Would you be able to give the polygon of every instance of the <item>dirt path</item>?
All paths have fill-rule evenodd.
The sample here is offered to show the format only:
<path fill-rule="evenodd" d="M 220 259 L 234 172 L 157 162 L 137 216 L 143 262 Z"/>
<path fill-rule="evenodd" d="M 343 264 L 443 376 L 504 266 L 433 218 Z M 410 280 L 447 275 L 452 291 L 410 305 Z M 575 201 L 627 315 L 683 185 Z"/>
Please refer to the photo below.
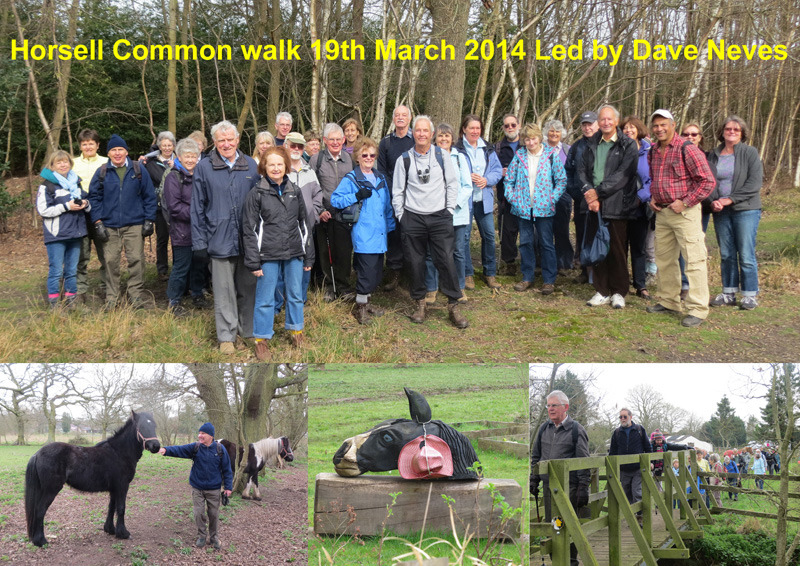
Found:
<path fill-rule="evenodd" d="M 106 534 L 102 528 L 108 501 L 107 494 L 86 494 L 66 488 L 59 494 L 46 516 L 45 531 L 49 544 L 46 548 L 35 548 L 27 542 L 23 504 L 0 505 L 0 563 L 19 565 L 74 566 L 151 565 L 238 564 L 278 565 L 307 563 L 307 468 L 289 466 L 285 470 L 272 472 L 274 479 L 262 483 L 262 502 L 244 501 L 236 496 L 229 507 L 223 508 L 220 517 L 220 540 L 223 547 L 217 552 L 207 546 L 200 550 L 193 545 L 196 535 L 193 518 L 188 472 L 183 470 L 156 480 L 137 477 L 131 485 L 127 504 L 126 525 L 132 534 L 129 540 L 120 540 Z"/>

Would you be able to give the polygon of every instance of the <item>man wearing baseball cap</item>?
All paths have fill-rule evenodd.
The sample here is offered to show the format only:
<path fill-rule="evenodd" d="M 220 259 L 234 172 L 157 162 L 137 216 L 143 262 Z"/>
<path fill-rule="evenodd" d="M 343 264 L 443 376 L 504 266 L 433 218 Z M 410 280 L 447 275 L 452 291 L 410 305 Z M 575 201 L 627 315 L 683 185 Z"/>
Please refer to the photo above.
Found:
<path fill-rule="evenodd" d="M 674 117 L 670 111 L 660 108 L 652 114 L 650 120 L 653 137 L 657 142 L 651 147 L 649 156 L 651 184 L 651 196 L 650 207 L 656 214 L 655 243 L 658 274 L 659 302 L 646 308 L 649 313 L 679 313 L 681 309 L 681 276 L 679 261 L 681 254 L 686 261 L 685 272 L 690 288 L 685 300 L 687 316 L 683 317 L 681 324 L 687 327 L 698 327 L 709 313 L 709 296 L 706 259 L 707 253 L 701 223 L 701 203 L 714 189 L 716 181 L 700 148 L 677 135 Z"/>
<path fill-rule="evenodd" d="M 218 521 L 221 498 L 220 490 L 224 483 L 224 493 L 226 497 L 231 495 L 233 477 L 230 460 L 227 450 L 214 440 L 215 429 L 212 423 L 206 422 L 198 430 L 198 442 L 184 445 L 161 447 L 159 454 L 167 456 L 192 459 L 193 463 L 190 473 L 189 482 L 192 488 L 192 496 L 194 515 L 198 536 L 196 543 L 197 548 L 205 546 L 207 533 L 213 547 L 218 550 L 221 546 L 218 537 Z"/>
<path fill-rule="evenodd" d="M 96 170 L 89 185 L 89 200 L 91 204 L 91 217 L 97 239 L 103 243 L 103 253 L 106 262 L 105 279 L 106 291 L 105 306 L 107 310 L 117 306 L 120 296 L 120 268 L 122 251 L 125 250 L 130 276 L 127 287 L 127 292 L 133 306 L 140 309 L 151 305 L 144 298 L 143 286 L 145 265 L 143 238 L 153 234 L 157 210 L 155 191 L 150 176 L 146 171 L 142 174 L 141 166 L 128 158 L 128 145 L 118 134 L 112 134 L 107 144 L 108 163 L 103 165 Z"/>
<path fill-rule="evenodd" d="M 565 168 L 567 175 L 567 182 L 566 191 L 573 199 L 574 220 L 576 231 L 575 259 L 578 260 L 580 256 L 580 250 L 584 232 L 586 215 L 580 212 L 581 203 L 585 200 L 581 189 L 582 185 L 578 173 L 583 157 L 583 153 L 588 146 L 589 140 L 599 129 L 597 113 L 588 110 L 580 115 L 580 125 L 583 137 L 573 143 L 569 150 L 565 164 Z M 581 265 L 581 273 L 577 282 L 584 283 L 588 282 L 587 268 Z"/>

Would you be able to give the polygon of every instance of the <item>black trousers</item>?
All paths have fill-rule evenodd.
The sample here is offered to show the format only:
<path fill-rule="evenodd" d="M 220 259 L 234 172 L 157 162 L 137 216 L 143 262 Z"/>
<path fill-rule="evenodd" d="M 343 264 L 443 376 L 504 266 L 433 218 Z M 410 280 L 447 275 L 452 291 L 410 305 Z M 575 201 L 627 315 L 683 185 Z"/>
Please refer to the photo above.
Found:
<path fill-rule="evenodd" d="M 361 295 L 368 295 L 375 291 L 382 279 L 383 275 L 383 271 L 384 253 L 372 253 L 364 254 L 356 252 L 353 256 L 353 263 L 356 274 L 356 292 Z"/>
<path fill-rule="evenodd" d="M 633 287 L 637 290 L 646 289 L 646 240 L 649 223 L 648 217 L 644 216 L 628 221 L 627 233 L 630 251 L 633 282 Z"/>
<path fill-rule="evenodd" d="M 606 297 L 619 293 L 623 298 L 629 293 L 630 285 L 627 257 L 627 249 L 628 245 L 627 236 L 627 220 L 604 219 L 608 226 L 610 237 L 610 247 L 606 259 L 593 267 L 593 284 L 596 291 Z M 598 215 L 590 212 L 586 221 L 586 237 L 588 242 L 593 239 L 598 227 Z"/>
<path fill-rule="evenodd" d="M 500 258 L 505 263 L 513 263 L 517 260 L 518 252 L 517 240 L 519 233 L 517 217 L 511 213 L 510 206 L 503 194 L 501 199 L 501 192 L 498 190 L 498 230 L 500 234 Z"/>
<path fill-rule="evenodd" d="M 387 238 L 386 267 L 388 269 L 398 271 L 403 268 L 404 258 L 404 251 L 401 234 L 402 230 L 399 222 L 396 221 L 396 229 L 388 233 Z"/>
<path fill-rule="evenodd" d="M 454 234 L 452 214 L 445 209 L 428 215 L 417 214 L 406 210 L 401 219 L 404 258 L 411 277 L 410 292 L 412 300 L 422 300 L 426 294 L 425 274 L 426 270 L 425 258 L 429 248 L 434 265 L 439 272 L 439 289 L 453 302 L 461 297 L 454 261 Z"/>
<path fill-rule="evenodd" d="M 317 252 L 323 277 L 330 285 L 332 273 L 335 280 L 337 292 L 350 287 L 350 275 L 352 267 L 352 258 L 353 252 L 351 232 L 353 227 L 348 224 L 339 222 L 332 218 L 325 222 L 320 222 L 316 227 Z"/>
<path fill-rule="evenodd" d="M 157 272 L 160 274 L 168 274 L 168 254 L 169 232 L 169 227 L 162 213 L 160 207 L 156 215 L 155 229 L 156 235 L 156 260 Z"/>
<path fill-rule="evenodd" d="M 555 244 L 557 263 L 557 267 L 559 270 L 572 268 L 575 252 L 570 241 L 569 230 L 569 224 L 572 211 L 572 198 L 565 192 L 556 204 L 556 209 L 553 224 L 553 232 Z"/>

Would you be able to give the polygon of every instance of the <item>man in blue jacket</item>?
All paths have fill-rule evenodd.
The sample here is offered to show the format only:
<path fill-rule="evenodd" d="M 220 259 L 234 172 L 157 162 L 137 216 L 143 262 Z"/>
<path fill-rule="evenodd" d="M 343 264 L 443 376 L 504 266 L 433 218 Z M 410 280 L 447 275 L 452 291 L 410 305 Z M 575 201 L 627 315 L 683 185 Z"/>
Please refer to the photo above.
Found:
<path fill-rule="evenodd" d="M 121 253 L 125 250 L 130 276 L 127 287 L 127 292 L 133 306 L 140 309 L 151 306 L 143 297 L 144 263 L 144 249 L 143 238 L 153 234 L 157 208 L 155 192 L 149 173 L 143 173 L 140 166 L 128 158 L 128 147 L 124 139 L 113 133 L 107 144 L 108 163 L 96 170 L 89 186 L 89 200 L 91 204 L 91 216 L 97 239 L 103 243 L 103 252 L 106 262 L 105 278 L 106 292 L 105 306 L 107 310 L 116 307 L 120 297 L 120 275 Z"/>
<path fill-rule="evenodd" d="M 642 426 L 633 422 L 632 413 L 628 408 L 622 408 L 619 415 L 620 425 L 612 434 L 610 446 L 609 455 L 628 455 L 652 452 L 652 448 L 645 430 Z M 620 465 L 620 481 L 627 499 L 631 505 L 642 499 L 642 473 L 639 462 Z M 642 514 L 640 510 L 637 514 L 637 521 L 642 525 Z M 648 469 L 645 473 L 649 473 Z"/>
<path fill-rule="evenodd" d="M 198 530 L 197 547 L 204 547 L 207 534 L 213 547 L 219 550 L 218 527 L 219 508 L 221 499 L 220 490 L 224 483 L 224 495 L 231 496 L 233 476 L 229 456 L 224 447 L 214 441 L 215 429 L 211 422 L 206 422 L 199 429 L 197 443 L 175 446 L 162 447 L 159 452 L 162 455 L 192 459 L 193 463 L 190 474 L 189 481 L 192 488 L 192 497 L 195 522 Z M 208 521 L 208 529 L 205 528 Z"/>
<path fill-rule="evenodd" d="M 253 324 L 256 278 L 244 265 L 244 251 L 241 246 L 241 230 L 245 197 L 258 181 L 259 177 L 255 160 L 238 150 L 240 138 L 237 128 L 230 121 L 223 121 L 210 128 L 215 147 L 206 158 L 199 162 L 194 173 L 191 204 L 191 225 L 193 254 L 197 260 L 206 262 L 210 259 L 214 296 L 216 332 L 222 354 L 233 354 L 235 350 L 234 343 L 237 337 L 248 338 L 253 337 Z"/>

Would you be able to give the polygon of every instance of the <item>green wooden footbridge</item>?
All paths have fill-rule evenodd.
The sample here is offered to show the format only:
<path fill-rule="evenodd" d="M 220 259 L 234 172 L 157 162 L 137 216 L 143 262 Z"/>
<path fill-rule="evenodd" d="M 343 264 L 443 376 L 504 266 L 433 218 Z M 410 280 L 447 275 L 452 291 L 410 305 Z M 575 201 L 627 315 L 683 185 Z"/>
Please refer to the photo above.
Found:
<path fill-rule="evenodd" d="M 550 564 L 557 566 L 568 566 L 570 562 L 570 543 L 574 543 L 584 566 L 625 566 L 642 564 L 657 566 L 659 559 L 689 559 L 688 541 L 703 535 L 701 526 L 713 522 L 712 516 L 697 488 L 698 483 L 697 466 L 688 466 L 694 459 L 694 451 L 687 451 L 623 456 L 604 456 L 544 461 L 537 464 L 539 474 L 548 474 L 553 521 L 545 522 L 543 497 L 532 501 L 531 522 L 531 565 Z M 569 499 L 569 471 L 590 469 L 592 474 L 589 501 L 590 518 L 579 518 Z M 642 474 L 642 500 L 630 506 L 620 483 L 620 464 L 640 463 Z M 659 485 L 650 472 L 650 461 L 663 459 L 665 464 Z M 672 473 L 671 461 L 677 457 L 680 464 L 679 476 Z M 641 526 L 635 516 L 641 511 Z M 601 481 L 605 489 L 600 491 Z"/>

